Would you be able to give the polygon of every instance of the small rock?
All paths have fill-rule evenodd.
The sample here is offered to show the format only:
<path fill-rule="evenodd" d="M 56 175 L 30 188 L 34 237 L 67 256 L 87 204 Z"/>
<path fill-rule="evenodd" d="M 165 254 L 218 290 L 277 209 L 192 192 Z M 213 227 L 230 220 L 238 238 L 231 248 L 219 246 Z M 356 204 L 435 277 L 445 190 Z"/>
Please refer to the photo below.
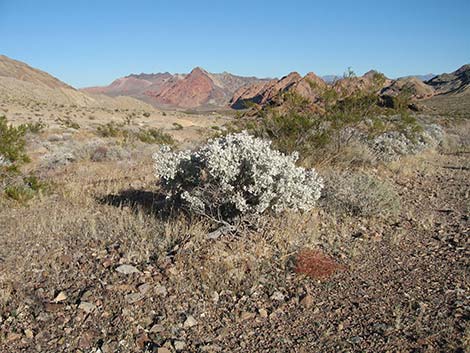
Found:
<path fill-rule="evenodd" d="M 185 328 L 189 328 L 194 326 L 197 325 L 197 322 L 195 318 L 191 315 L 188 315 L 183 325 Z"/>
<path fill-rule="evenodd" d="M 258 312 L 260 316 L 260 317 L 265 318 L 269 317 L 268 316 L 268 313 L 266 309 L 261 308 L 261 309 L 258 310 Z"/>
<path fill-rule="evenodd" d="M 21 338 L 21 335 L 17 333 L 11 332 L 12 333 L 8 333 L 7 337 L 7 341 L 10 342 L 17 340 Z"/>
<path fill-rule="evenodd" d="M 135 267 L 131 265 L 123 264 L 116 268 L 116 271 L 120 273 L 125 274 L 140 273 L 140 271 Z"/>
<path fill-rule="evenodd" d="M 309 294 L 308 294 L 304 296 L 300 302 L 301 305 L 307 308 L 311 307 L 313 303 L 313 297 Z"/>
<path fill-rule="evenodd" d="M 218 292 L 214 291 L 212 295 L 212 300 L 214 303 L 218 303 L 219 299 L 219 295 Z"/>
<path fill-rule="evenodd" d="M 139 301 L 143 299 L 144 297 L 145 296 L 141 293 L 132 293 L 127 295 L 126 296 L 126 300 L 131 304 Z"/>
<path fill-rule="evenodd" d="M 155 288 L 155 292 L 157 295 L 166 296 L 167 294 L 167 288 L 165 286 L 161 285 L 157 285 Z"/>
<path fill-rule="evenodd" d="M 95 310 L 96 306 L 92 303 L 88 302 L 81 302 L 78 308 L 86 312 L 86 313 L 90 313 Z"/>
<path fill-rule="evenodd" d="M 164 330 L 164 329 L 163 325 L 159 324 L 156 324 L 152 326 L 150 330 L 151 333 L 156 333 L 163 332 Z"/>
<path fill-rule="evenodd" d="M 145 294 L 150 288 L 151 287 L 147 284 L 145 283 L 141 285 L 138 288 L 139 292 L 143 294 Z"/>
<path fill-rule="evenodd" d="M 67 299 L 67 296 L 65 292 L 63 291 L 59 292 L 59 293 L 54 300 L 54 302 L 58 303 L 59 302 L 63 301 Z"/>
<path fill-rule="evenodd" d="M 29 339 L 33 338 L 34 336 L 34 334 L 32 330 L 30 329 L 26 329 L 24 332 L 25 336 Z"/>
<path fill-rule="evenodd" d="M 280 291 L 276 291 L 272 294 L 271 299 L 273 300 L 280 301 L 284 301 L 285 299 L 284 293 L 283 295 Z"/>
<path fill-rule="evenodd" d="M 157 353 L 171 353 L 170 349 L 169 349 L 165 347 L 161 347 L 157 349 Z"/>
<path fill-rule="evenodd" d="M 256 315 L 253 313 L 244 311 L 244 312 L 241 313 L 240 318 L 242 321 L 251 319 Z"/>
<path fill-rule="evenodd" d="M 183 351 L 185 347 L 185 342 L 181 341 L 174 341 L 174 347 L 176 351 Z"/>

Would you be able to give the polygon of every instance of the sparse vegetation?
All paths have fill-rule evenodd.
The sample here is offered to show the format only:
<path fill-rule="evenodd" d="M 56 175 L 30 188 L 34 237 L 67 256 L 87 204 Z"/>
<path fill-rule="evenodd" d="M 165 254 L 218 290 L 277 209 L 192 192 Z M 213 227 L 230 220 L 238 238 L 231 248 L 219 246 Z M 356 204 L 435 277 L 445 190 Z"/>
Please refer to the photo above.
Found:
<path fill-rule="evenodd" d="M 77 130 L 80 129 L 80 125 L 77 122 L 73 121 L 71 117 L 67 116 L 62 118 L 57 118 L 56 120 L 61 126 L 65 128 L 69 128 Z"/>
<path fill-rule="evenodd" d="M 25 175 L 21 173 L 20 168 L 23 164 L 29 162 L 30 160 L 26 152 L 24 135 L 30 130 L 30 125 L 22 125 L 15 127 L 9 125 L 5 117 L 0 117 L 0 194 L 20 202 L 25 202 L 32 198 L 44 189 L 45 184 L 39 181 L 37 177 L 33 175 Z"/>
<path fill-rule="evenodd" d="M 166 147 L 154 155 L 156 175 L 161 179 L 162 190 L 179 202 L 183 202 L 191 211 L 223 224 L 232 223 L 240 216 L 254 217 L 267 211 L 278 212 L 289 210 L 307 211 L 313 208 L 322 188 L 322 180 L 314 170 L 307 170 L 295 166 L 297 155 L 288 156 L 271 149 L 269 142 L 254 138 L 246 133 L 240 133 L 210 140 L 208 144 L 195 151 L 172 152 Z"/>
<path fill-rule="evenodd" d="M 252 118 L 247 117 L 239 119 L 230 130 L 246 129 L 252 132 L 257 136 L 272 140 L 275 147 L 286 153 L 290 153 L 297 150 L 300 154 L 300 159 L 303 164 L 310 165 L 330 163 L 342 153 L 351 143 L 359 141 L 369 141 L 382 134 L 393 131 L 404 134 L 411 139 L 421 132 L 421 128 L 413 115 L 408 112 L 409 97 L 405 96 L 396 97 L 398 103 L 393 109 L 385 107 L 381 104 L 381 99 L 377 92 L 384 79 L 383 74 L 374 74 L 374 83 L 368 90 L 357 90 L 352 92 L 345 88 L 339 90 L 334 87 L 327 87 L 322 90 L 320 98 L 320 105 L 313 105 L 307 99 L 290 90 L 281 96 L 282 106 L 269 106 L 259 110 L 256 117 Z M 316 90 L 320 89 L 311 83 Z"/>
<path fill-rule="evenodd" d="M 174 141 L 172 137 L 161 129 L 150 128 L 148 129 L 140 129 L 136 134 L 136 138 L 142 142 L 150 144 L 156 144 L 173 145 Z"/>

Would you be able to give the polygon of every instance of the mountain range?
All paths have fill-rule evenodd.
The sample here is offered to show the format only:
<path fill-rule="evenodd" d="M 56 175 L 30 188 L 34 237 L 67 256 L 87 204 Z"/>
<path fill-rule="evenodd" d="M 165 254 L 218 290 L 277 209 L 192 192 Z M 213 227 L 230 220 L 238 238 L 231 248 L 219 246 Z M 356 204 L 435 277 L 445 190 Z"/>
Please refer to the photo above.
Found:
<path fill-rule="evenodd" d="M 279 79 L 271 79 L 239 76 L 228 73 L 211 73 L 199 67 L 194 68 L 189 74 L 156 73 L 152 74 L 133 74 L 117 79 L 107 86 L 86 88 L 78 90 L 43 71 L 33 68 L 22 62 L 0 55 L 0 94 L 4 97 L 25 97 L 32 100 L 49 101 L 59 104 L 95 105 L 116 106 L 149 107 L 147 103 L 160 108 L 213 110 L 218 109 L 242 109 L 251 104 L 265 105 L 271 103 L 284 92 L 296 92 L 314 104 L 318 101 L 321 90 L 329 85 L 337 90 L 350 92 L 371 87 L 377 72 L 372 70 L 360 77 L 337 78 L 325 80 L 312 72 L 302 76 L 295 71 Z M 394 80 L 385 78 L 379 93 L 385 96 L 393 96 L 405 90 L 416 100 L 429 98 L 436 95 L 465 95 L 470 93 L 470 65 L 468 64 L 451 73 L 436 75 L 424 82 L 419 76 L 409 76 Z"/>

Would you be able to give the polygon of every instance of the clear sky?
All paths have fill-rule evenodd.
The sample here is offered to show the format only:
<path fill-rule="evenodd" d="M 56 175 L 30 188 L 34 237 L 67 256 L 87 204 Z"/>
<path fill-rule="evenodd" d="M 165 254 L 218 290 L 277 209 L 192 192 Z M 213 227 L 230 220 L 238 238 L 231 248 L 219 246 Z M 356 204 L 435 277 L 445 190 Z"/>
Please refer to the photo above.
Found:
<path fill-rule="evenodd" d="M 312 71 L 320 75 L 341 74 L 350 66 L 358 75 L 373 68 L 391 77 L 418 74 L 450 72 L 470 61 L 470 0 L 393 0 L 389 1 L 333 0 L 322 1 L 292 0 L 272 1 L 222 0 L 193 1 L 173 0 L 0 0 L 0 53 L 27 63 L 50 73 L 62 80 L 77 87 L 108 84 L 114 79 L 131 73 L 168 71 L 173 72 L 187 72 L 198 65 L 212 72 L 228 71 L 236 74 L 266 77 L 279 77 L 293 71 L 303 74 Z"/>

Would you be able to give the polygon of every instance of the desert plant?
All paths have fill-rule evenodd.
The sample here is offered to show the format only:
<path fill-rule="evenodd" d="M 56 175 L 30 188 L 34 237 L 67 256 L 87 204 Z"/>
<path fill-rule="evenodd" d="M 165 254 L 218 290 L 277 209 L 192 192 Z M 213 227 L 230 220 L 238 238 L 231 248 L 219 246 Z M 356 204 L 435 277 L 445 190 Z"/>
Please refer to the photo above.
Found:
<path fill-rule="evenodd" d="M 299 152 L 301 163 L 306 165 L 331 162 L 354 140 L 372 139 L 381 134 L 391 131 L 398 131 L 405 134 L 411 139 L 420 132 L 420 127 L 413 115 L 409 114 L 406 97 L 400 98 L 402 101 L 393 108 L 383 106 L 379 92 L 385 78 L 381 73 L 374 73 L 370 87 L 362 89 L 351 89 L 346 86 L 333 86 L 319 87 L 315 82 L 309 82 L 311 88 L 318 92 L 318 98 L 314 104 L 294 91 L 289 91 L 280 95 L 278 102 L 264 107 L 256 112 L 256 116 L 237 119 L 234 127 L 240 130 L 247 130 L 258 137 L 267 138 L 273 141 L 273 146 L 284 153 Z M 353 73 L 349 70 L 344 79 L 349 80 L 355 79 Z"/>
<path fill-rule="evenodd" d="M 8 168 L 15 168 L 21 164 L 30 161 L 25 150 L 25 142 L 24 137 L 27 131 L 27 127 L 23 125 L 16 127 L 8 124 L 6 117 L 0 117 L 0 155 L 3 160 L 3 164 L 5 167 L 8 163 Z"/>
<path fill-rule="evenodd" d="M 118 124 L 114 122 L 108 122 L 107 124 L 101 125 L 97 127 L 97 134 L 103 137 L 126 137 L 128 136 L 128 132 L 124 129 L 123 128 L 123 124 Z"/>
<path fill-rule="evenodd" d="M 381 216 L 394 216 L 398 214 L 400 210 L 400 200 L 399 196 L 391 184 L 364 173 L 338 173 L 330 172 L 325 179 L 325 187 L 323 191 L 323 197 L 321 201 L 322 206 L 330 213 L 339 215 L 343 214 L 347 215 L 364 217 Z"/>
<path fill-rule="evenodd" d="M 63 118 L 57 118 L 56 120 L 62 127 L 67 128 L 71 128 L 76 130 L 80 129 L 80 125 L 72 120 L 70 117 L 67 116 Z"/>
<path fill-rule="evenodd" d="M 172 136 L 162 131 L 164 130 L 161 129 L 152 128 L 148 129 L 143 129 L 139 130 L 136 134 L 136 137 L 142 142 L 150 144 L 161 144 L 170 145 L 174 144 L 174 140 L 173 140 Z"/>
<path fill-rule="evenodd" d="M 28 132 L 35 134 L 42 132 L 47 126 L 48 125 L 41 120 L 37 121 L 39 122 L 32 122 L 25 124 Z"/>
<path fill-rule="evenodd" d="M 175 122 L 172 124 L 174 128 L 174 130 L 182 130 L 183 128 L 184 127 L 180 124 L 176 122 Z"/>
<path fill-rule="evenodd" d="M 313 208 L 320 195 L 323 184 L 322 180 L 314 170 L 308 170 L 295 166 L 298 154 L 286 155 L 271 148 L 271 142 L 250 136 L 246 131 L 213 139 L 195 151 L 172 152 L 168 147 L 164 147 L 154 155 L 156 175 L 159 179 L 163 191 L 184 205 L 191 211 L 220 223 L 232 223 L 240 216 L 255 217 L 265 212 L 281 212 L 287 210 L 298 210 L 305 211 Z"/>

